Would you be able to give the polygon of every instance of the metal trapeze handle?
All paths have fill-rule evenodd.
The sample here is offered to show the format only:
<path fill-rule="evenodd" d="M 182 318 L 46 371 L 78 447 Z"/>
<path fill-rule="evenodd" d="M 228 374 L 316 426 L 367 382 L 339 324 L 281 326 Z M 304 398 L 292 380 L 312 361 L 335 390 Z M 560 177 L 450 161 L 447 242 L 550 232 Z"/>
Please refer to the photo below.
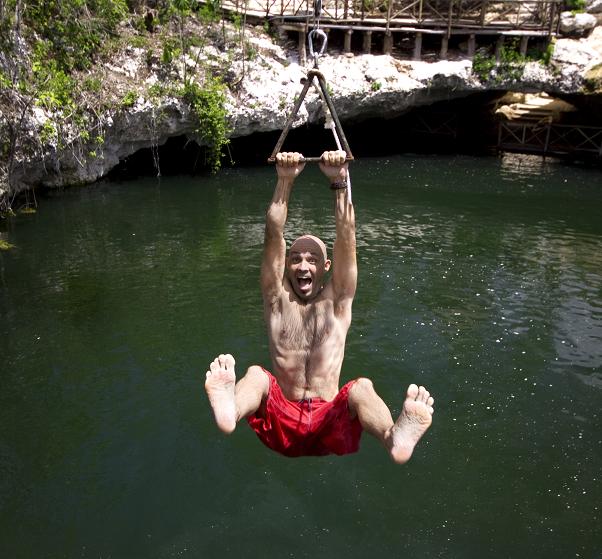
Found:
<path fill-rule="evenodd" d="M 275 163 L 277 153 L 279 153 L 296 117 L 300 107 L 305 97 L 310 86 L 311 86 L 315 77 L 318 81 L 318 84 L 332 118 L 343 149 L 347 153 L 346 161 L 352 161 L 354 158 L 337 115 L 335 108 L 330 98 L 324 76 L 318 70 L 314 69 L 309 71 L 302 90 L 296 101 L 292 112 L 289 116 L 285 126 L 270 157 L 268 159 L 268 163 Z M 301 160 L 303 162 L 317 162 L 321 161 L 321 157 L 306 157 Z"/>
<path fill-rule="evenodd" d="M 306 163 L 321 162 L 322 160 L 322 156 L 303 157 L 303 156 L 299 159 L 299 163 Z M 276 162 L 276 158 L 271 156 L 268 160 L 269 163 L 274 163 Z M 348 161 L 352 161 L 354 160 L 353 156 L 351 156 L 347 155 L 345 160 Z"/>

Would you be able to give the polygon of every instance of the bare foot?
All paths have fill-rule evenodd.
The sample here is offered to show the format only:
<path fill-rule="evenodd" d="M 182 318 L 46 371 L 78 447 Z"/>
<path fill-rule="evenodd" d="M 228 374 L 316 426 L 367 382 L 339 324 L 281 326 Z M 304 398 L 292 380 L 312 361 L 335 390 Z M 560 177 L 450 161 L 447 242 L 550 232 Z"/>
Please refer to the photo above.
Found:
<path fill-rule="evenodd" d="M 399 417 L 389 432 L 390 453 L 394 461 L 401 464 L 409 460 L 416 445 L 422 436 L 431 426 L 434 400 L 424 387 L 411 384 L 408 388 L 402 411 Z"/>
<path fill-rule="evenodd" d="M 220 354 L 210 365 L 210 370 L 206 372 L 205 388 L 210 401 L 218 428 L 225 433 L 228 434 L 234 431 L 236 424 L 235 381 L 235 361 L 231 354 Z"/>

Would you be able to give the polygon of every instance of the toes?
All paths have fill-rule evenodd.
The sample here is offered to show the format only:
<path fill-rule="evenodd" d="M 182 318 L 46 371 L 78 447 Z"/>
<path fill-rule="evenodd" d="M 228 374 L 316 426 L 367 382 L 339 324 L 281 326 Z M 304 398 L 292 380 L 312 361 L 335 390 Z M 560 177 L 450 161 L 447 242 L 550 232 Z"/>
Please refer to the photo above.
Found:
<path fill-rule="evenodd" d="M 411 384 L 408 388 L 407 393 L 407 397 L 416 401 L 421 402 L 428 406 L 432 407 L 434 403 L 434 400 L 431 396 L 429 391 L 423 386 L 418 386 L 415 384 Z"/>
<path fill-rule="evenodd" d="M 418 401 L 424 403 L 428 406 L 428 401 L 430 397 L 430 393 L 429 392 L 425 387 L 421 386 L 420 385 L 416 401 Z"/>
<path fill-rule="evenodd" d="M 415 384 L 410 384 L 407 390 L 407 397 L 415 400 L 419 392 L 419 387 Z"/>
<path fill-rule="evenodd" d="M 213 360 L 213 361 L 210 365 L 210 370 L 212 373 L 216 373 L 220 368 L 220 365 L 219 358 L 217 358 Z"/>
<path fill-rule="evenodd" d="M 235 361 L 234 357 L 230 354 L 226 354 L 224 357 L 224 365 L 227 370 L 233 370 L 235 365 Z"/>
<path fill-rule="evenodd" d="M 425 390 L 424 386 L 419 386 L 418 393 L 416 397 L 416 401 L 423 402 L 425 401 L 425 396 L 426 388 Z"/>

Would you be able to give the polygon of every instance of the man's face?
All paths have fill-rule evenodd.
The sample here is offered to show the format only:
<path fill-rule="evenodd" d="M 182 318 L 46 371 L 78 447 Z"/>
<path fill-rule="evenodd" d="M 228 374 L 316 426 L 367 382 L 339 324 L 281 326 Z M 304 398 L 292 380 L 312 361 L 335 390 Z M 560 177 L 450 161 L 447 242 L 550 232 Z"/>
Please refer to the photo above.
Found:
<path fill-rule="evenodd" d="M 289 280 L 296 294 L 303 300 L 307 301 L 312 299 L 320 293 L 322 286 L 324 276 L 330 267 L 330 260 L 325 259 L 325 247 L 320 245 L 317 239 L 308 236 L 297 239 L 291 247 L 287 261 L 287 272 Z"/>

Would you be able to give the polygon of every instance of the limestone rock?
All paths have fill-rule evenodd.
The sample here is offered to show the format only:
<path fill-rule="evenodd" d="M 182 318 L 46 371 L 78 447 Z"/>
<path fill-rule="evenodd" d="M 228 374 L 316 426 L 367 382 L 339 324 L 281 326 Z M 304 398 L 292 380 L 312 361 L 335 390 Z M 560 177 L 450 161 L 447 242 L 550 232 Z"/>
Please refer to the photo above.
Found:
<path fill-rule="evenodd" d="M 586 11 L 591 14 L 602 14 L 602 0 L 587 0 L 586 3 Z"/>
<path fill-rule="evenodd" d="M 494 84 L 486 85 L 472 73 L 472 61 L 466 57 L 435 62 L 400 60 L 388 55 L 334 54 L 320 58 L 320 70 L 326 78 L 333 103 L 341 120 L 360 120 L 369 118 L 398 116 L 414 107 L 432 104 L 438 101 L 461 98 L 491 88 L 525 93 L 543 91 L 553 94 L 574 95 L 600 88 L 600 63 L 602 59 L 602 28 L 597 28 L 586 39 L 557 39 L 550 66 L 545 66 L 538 62 L 528 62 L 518 83 L 502 76 Z M 116 61 L 106 68 L 114 80 L 128 80 L 128 90 L 136 93 L 135 102 L 128 108 L 118 108 L 103 116 L 104 144 L 93 148 L 75 142 L 44 146 L 20 155 L 13 175 L 14 187 L 20 190 L 40 185 L 55 186 L 92 182 L 104 176 L 121 161 L 138 150 L 161 145 L 173 136 L 185 136 L 200 143 L 194 134 L 197 124 L 183 100 L 167 96 L 150 99 L 146 93 L 152 85 L 162 83 L 157 73 L 142 73 L 148 66 L 142 53 L 134 49 L 127 55 L 132 58 Z M 223 50 L 210 46 L 197 55 L 207 57 L 216 67 L 227 68 L 228 76 L 243 77 L 228 94 L 227 106 L 232 137 L 282 130 L 302 87 L 301 81 L 309 69 L 299 64 L 295 51 L 289 52 L 262 34 L 249 38 L 256 55 L 243 66 L 240 60 L 229 60 Z M 324 111 L 318 94 L 313 87 L 308 93 L 293 126 L 323 123 Z M 32 113 L 28 127 L 32 132 L 50 118 L 37 106 Z"/>
<path fill-rule="evenodd" d="M 585 36 L 595 28 L 597 24 L 597 18 L 593 15 L 589 13 L 575 13 L 566 11 L 561 13 L 560 22 L 560 30 L 563 35 L 579 37 Z"/>

